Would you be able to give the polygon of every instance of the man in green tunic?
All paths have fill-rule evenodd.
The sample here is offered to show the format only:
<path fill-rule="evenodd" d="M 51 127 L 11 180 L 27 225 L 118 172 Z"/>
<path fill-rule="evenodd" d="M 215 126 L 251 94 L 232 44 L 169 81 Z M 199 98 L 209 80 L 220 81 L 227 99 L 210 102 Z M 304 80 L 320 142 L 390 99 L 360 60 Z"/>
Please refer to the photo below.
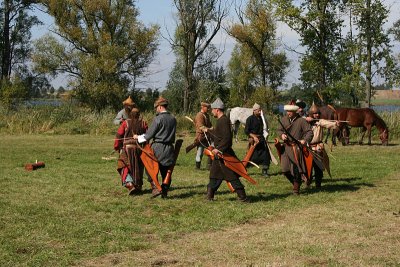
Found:
<path fill-rule="evenodd" d="M 214 147 L 212 151 L 214 155 L 214 159 L 211 166 L 209 178 L 209 183 L 207 187 L 207 200 L 214 200 L 214 193 L 217 191 L 223 180 L 228 181 L 232 186 L 234 190 L 237 194 L 240 201 L 247 202 L 248 200 L 245 191 L 244 186 L 239 179 L 239 176 L 233 171 L 224 165 L 224 160 L 218 157 L 218 153 L 227 154 L 236 157 L 236 156 L 232 148 L 232 134 L 230 121 L 224 113 L 225 105 L 218 97 L 211 105 L 213 117 L 218 118 L 214 129 L 205 129 L 205 131 L 209 132 L 214 142 Z"/>

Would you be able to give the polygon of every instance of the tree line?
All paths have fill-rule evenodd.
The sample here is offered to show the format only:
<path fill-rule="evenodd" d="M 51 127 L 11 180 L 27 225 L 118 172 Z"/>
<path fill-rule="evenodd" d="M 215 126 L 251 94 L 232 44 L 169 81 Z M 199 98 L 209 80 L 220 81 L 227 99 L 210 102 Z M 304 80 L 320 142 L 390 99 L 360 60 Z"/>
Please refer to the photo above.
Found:
<path fill-rule="evenodd" d="M 176 30 L 167 36 L 161 36 L 159 24 L 145 25 L 138 19 L 139 11 L 134 0 L 2 0 L 0 8 L 1 62 L 0 100 L 4 105 L 11 106 L 14 100 L 36 97 L 55 90 L 50 85 L 50 80 L 61 74 L 69 76 L 68 92 L 82 103 L 98 111 L 108 107 L 119 109 L 123 99 L 131 95 L 143 109 L 151 108 L 151 102 L 161 93 L 170 100 L 170 108 L 176 112 L 188 112 L 197 110 L 200 101 L 211 101 L 218 96 L 231 106 L 250 105 L 255 102 L 263 103 L 267 109 L 272 109 L 276 103 L 285 101 L 285 97 L 300 98 L 310 102 L 339 103 L 356 106 L 362 102 L 369 107 L 374 88 L 383 85 L 373 84 L 375 76 L 384 79 L 387 87 L 400 83 L 399 58 L 392 50 L 395 41 L 400 41 L 399 20 L 385 30 L 390 7 L 386 6 L 379 0 L 327 0 L 305 1 L 283 0 L 249 0 L 245 1 L 221 0 L 172 0 Z M 150 75 L 149 66 L 154 60 L 162 37 L 167 39 L 176 57 L 165 89 L 161 92 L 157 89 L 140 89 L 138 85 Z M 222 50 L 211 42 L 222 30 L 235 39 L 236 43 L 227 66 L 223 66 L 219 60 Z M 300 80 L 287 91 L 280 90 L 290 69 L 291 63 L 286 54 L 288 50 L 299 52 Z M 35 15 L 34 8 L 45 12 L 54 19 L 55 25 L 51 32 L 32 42 L 32 28 L 43 23 Z M 279 38 L 277 23 L 284 23 L 299 36 L 300 49 L 286 46 Z"/>

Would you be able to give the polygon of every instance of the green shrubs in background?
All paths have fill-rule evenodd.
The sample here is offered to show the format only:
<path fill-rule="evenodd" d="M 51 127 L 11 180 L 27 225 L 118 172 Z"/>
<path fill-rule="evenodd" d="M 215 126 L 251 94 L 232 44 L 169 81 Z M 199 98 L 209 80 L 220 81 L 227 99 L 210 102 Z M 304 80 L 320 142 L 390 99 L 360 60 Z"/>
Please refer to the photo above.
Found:
<path fill-rule="evenodd" d="M 5 134 L 80 134 L 103 135 L 114 135 L 118 127 L 112 122 L 115 117 L 117 112 L 110 109 L 106 109 L 100 112 L 94 112 L 87 108 L 71 103 L 67 103 L 56 107 L 47 105 L 35 106 L 22 106 L 14 110 L 9 110 L 0 105 L 0 133 Z M 400 112 L 381 112 L 379 114 L 386 123 L 390 132 L 390 140 L 397 140 L 400 136 Z M 177 131 L 178 137 L 194 133 L 194 124 L 184 116 L 188 116 L 194 120 L 195 114 L 175 114 L 178 127 Z M 276 137 L 277 121 L 277 116 L 273 114 L 266 114 L 270 131 L 269 141 Z M 153 112 L 142 113 L 143 118 L 150 124 L 155 115 Z M 360 135 L 360 129 L 351 129 L 351 138 L 356 141 Z M 378 140 L 378 130 L 373 126 L 372 135 L 373 140 Z M 242 125 L 239 130 L 239 139 L 246 139 Z M 216 121 L 212 118 L 213 126 Z"/>

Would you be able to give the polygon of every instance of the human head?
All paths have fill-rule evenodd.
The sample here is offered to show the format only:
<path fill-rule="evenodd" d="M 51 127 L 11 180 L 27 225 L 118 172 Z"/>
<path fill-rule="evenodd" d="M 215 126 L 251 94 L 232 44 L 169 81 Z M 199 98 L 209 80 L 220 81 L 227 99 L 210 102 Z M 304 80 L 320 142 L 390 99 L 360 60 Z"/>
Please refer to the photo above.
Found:
<path fill-rule="evenodd" d="M 260 116 L 261 114 L 261 106 L 258 104 L 256 102 L 253 106 L 253 114 L 256 116 Z"/>
<path fill-rule="evenodd" d="M 225 107 L 224 104 L 220 98 L 218 98 L 211 104 L 212 112 L 213 116 L 219 118 L 224 112 Z"/>
<path fill-rule="evenodd" d="M 284 109 L 287 113 L 288 117 L 290 118 L 294 117 L 294 116 L 298 110 L 299 108 L 296 104 L 294 100 L 292 100 L 286 105 L 284 105 Z"/>
<path fill-rule="evenodd" d="M 161 112 L 166 110 L 168 106 L 168 100 L 161 96 L 155 101 L 154 105 L 154 109 L 155 108 L 157 113 Z"/>
<path fill-rule="evenodd" d="M 134 119 L 138 119 L 140 115 L 140 113 L 139 109 L 134 107 L 130 112 L 129 116 L 131 120 L 132 118 L 132 120 Z"/>
<path fill-rule="evenodd" d="M 320 115 L 320 111 L 318 107 L 313 103 L 308 112 L 308 115 L 313 118 L 315 119 L 319 119 Z"/>
<path fill-rule="evenodd" d="M 297 99 L 295 104 L 300 108 L 297 111 L 297 113 L 301 116 L 303 116 L 305 113 L 304 109 L 306 108 L 306 103 L 303 101 L 299 99 Z"/>
<path fill-rule="evenodd" d="M 203 113 L 207 113 L 209 110 L 211 105 L 209 103 L 205 102 L 201 102 L 201 110 Z"/>
<path fill-rule="evenodd" d="M 125 110 L 131 111 L 133 107 L 137 106 L 136 105 L 132 99 L 131 96 L 127 96 L 129 97 L 122 102 Z"/>

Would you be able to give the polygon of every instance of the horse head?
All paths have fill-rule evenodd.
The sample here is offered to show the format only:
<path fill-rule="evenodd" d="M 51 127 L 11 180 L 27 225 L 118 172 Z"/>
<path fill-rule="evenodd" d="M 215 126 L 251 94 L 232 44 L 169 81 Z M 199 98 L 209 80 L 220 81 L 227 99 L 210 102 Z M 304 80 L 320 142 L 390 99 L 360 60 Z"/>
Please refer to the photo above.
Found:
<path fill-rule="evenodd" d="M 385 128 L 381 133 L 379 136 L 382 143 L 382 145 L 386 146 L 388 145 L 389 133 L 388 128 Z"/>

